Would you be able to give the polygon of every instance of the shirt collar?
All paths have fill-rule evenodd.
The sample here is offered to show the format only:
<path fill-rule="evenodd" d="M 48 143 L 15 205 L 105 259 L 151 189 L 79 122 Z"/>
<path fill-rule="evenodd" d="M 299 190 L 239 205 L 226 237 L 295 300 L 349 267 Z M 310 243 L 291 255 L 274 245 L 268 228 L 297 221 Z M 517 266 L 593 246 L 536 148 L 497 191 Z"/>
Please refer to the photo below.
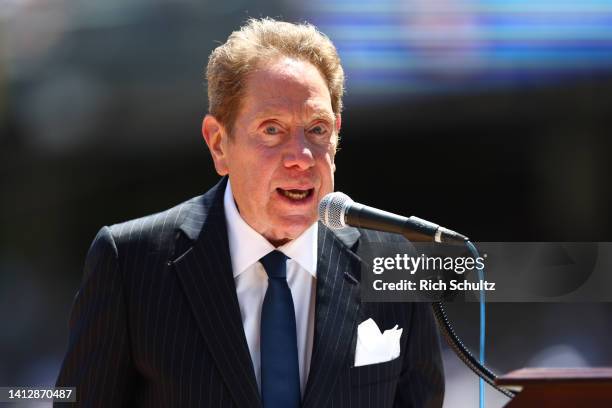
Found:
<path fill-rule="evenodd" d="M 234 200 L 229 179 L 224 194 L 224 205 L 233 274 L 234 278 L 241 274 L 246 269 L 257 262 L 264 256 L 275 249 L 282 252 L 316 278 L 318 225 L 314 223 L 297 238 L 277 248 L 273 245 L 246 223 L 239 213 Z"/>

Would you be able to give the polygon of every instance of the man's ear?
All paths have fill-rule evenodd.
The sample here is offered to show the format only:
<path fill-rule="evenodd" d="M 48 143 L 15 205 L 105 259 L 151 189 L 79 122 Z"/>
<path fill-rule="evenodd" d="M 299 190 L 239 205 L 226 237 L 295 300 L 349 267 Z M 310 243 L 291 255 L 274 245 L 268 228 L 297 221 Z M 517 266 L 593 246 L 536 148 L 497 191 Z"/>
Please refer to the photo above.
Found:
<path fill-rule="evenodd" d="M 217 173 L 222 176 L 229 174 L 228 162 L 227 141 L 228 136 L 223 126 L 214 116 L 207 114 L 203 120 L 202 127 L 202 133 L 204 138 L 211 153 Z"/>
<path fill-rule="evenodd" d="M 342 122 L 341 118 L 341 114 L 337 114 L 336 117 L 336 132 L 339 133 L 340 131 Z"/>

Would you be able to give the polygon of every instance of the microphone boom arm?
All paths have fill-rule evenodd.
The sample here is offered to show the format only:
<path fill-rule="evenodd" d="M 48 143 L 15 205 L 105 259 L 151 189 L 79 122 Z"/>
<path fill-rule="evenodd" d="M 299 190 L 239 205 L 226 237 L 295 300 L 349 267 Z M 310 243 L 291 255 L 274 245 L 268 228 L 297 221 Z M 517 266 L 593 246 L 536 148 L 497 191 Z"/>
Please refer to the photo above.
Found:
<path fill-rule="evenodd" d="M 427 242 L 432 241 L 441 243 L 442 242 L 463 245 L 468 239 L 466 236 L 426 220 L 414 216 L 406 217 L 351 201 L 350 205 L 346 205 L 343 209 L 345 224 L 364 228 L 401 234 L 409 240 L 417 242 Z"/>

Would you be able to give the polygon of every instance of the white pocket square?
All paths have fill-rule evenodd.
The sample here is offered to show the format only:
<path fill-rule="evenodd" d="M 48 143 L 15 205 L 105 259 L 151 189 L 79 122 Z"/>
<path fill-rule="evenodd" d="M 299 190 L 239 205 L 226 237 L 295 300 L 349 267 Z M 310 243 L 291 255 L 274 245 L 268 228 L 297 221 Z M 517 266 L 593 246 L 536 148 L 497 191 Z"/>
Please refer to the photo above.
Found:
<path fill-rule="evenodd" d="M 354 367 L 386 362 L 394 359 L 400 356 L 400 340 L 403 329 L 398 329 L 398 325 L 382 333 L 374 320 L 371 318 L 361 323 L 358 327 L 357 340 L 356 345 Z"/>

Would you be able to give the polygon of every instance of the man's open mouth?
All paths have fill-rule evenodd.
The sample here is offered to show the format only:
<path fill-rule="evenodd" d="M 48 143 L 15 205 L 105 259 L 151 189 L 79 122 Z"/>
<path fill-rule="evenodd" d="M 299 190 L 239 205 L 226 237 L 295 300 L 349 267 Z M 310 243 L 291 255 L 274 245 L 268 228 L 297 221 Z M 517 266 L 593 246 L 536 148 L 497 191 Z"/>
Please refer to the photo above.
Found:
<path fill-rule="evenodd" d="M 292 200 L 299 201 L 311 196 L 314 191 L 314 189 L 301 190 L 299 189 L 290 189 L 286 190 L 281 188 L 277 188 L 277 191 L 282 195 Z"/>

